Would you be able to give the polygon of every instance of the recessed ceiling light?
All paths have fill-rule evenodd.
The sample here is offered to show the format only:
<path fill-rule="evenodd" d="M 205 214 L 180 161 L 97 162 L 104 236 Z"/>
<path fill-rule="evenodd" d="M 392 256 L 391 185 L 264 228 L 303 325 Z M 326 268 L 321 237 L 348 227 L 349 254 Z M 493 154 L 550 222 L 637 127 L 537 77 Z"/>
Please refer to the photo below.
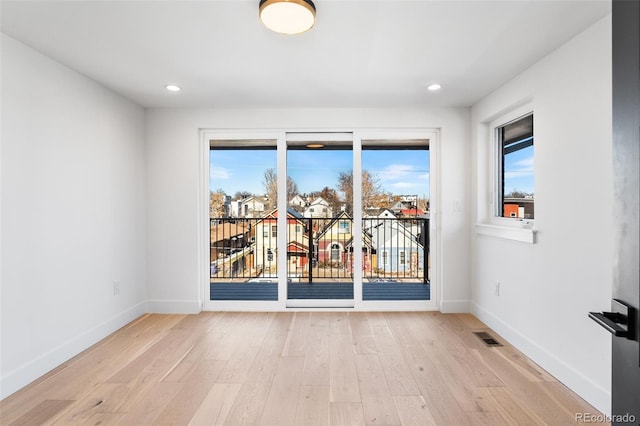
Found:
<path fill-rule="evenodd" d="M 173 92 L 177 92 L 181 90 L 182 89 L 178 86 L 174 85 L 167 85 L 165 86 L 166 90 Z"/>
<path fill-rule="evenodd" d="M 442 86 L 440 84 L 434 83 L 436 84 L 432 84 L 428 86 L 427 85 L 427 89 L 431 91 L 436 91 L 440 89 L 441 89 Z"/>

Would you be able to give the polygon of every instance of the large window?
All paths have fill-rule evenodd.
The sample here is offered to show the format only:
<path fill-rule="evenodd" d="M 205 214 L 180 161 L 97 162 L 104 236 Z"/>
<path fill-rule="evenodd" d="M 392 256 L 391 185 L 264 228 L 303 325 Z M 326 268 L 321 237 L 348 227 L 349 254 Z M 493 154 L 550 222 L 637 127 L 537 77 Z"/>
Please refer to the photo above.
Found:
<path fill-rule="evenodd" d="M 496 179 L 497 187 L 495 190 L 496 196 L 496 216 L 523 220 L 534 219 L 534 149 L 533 114 L 528 114 L 512 121 L 495 127 L 497 158 Z"/>

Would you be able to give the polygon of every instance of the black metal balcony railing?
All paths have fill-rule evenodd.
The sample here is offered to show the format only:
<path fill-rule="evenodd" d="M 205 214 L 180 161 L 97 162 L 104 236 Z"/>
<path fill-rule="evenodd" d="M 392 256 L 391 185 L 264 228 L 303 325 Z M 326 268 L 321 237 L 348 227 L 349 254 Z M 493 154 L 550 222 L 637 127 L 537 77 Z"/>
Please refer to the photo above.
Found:
<path fill-rule="evenodd" d="M 363 219 L 363 231 L 366 237 L 371 241 L 369 258 L 363 253 L 364 262 L 363 269 L 363 276 L 371 282 L 429 282 L 429 219 L 420 217 L 403 217 L 401 218 L 369 218 Z"/>
<path fill-rule="evenodd" d="M 276 283 L 278 274 L 277 224 L 274 216 L 260 219 L 236 218 L 215 218 L 210 220 L 210 271 L 211 283 Z M 386 283 L 429 282 L 429 219 L 418 217 L 387 219 L 367 218 L 362 221 L 362 269 L 365 282 Z M 354 269 L 353 220 L 344 216 L 335 219 L 287 218 L 287 276 L 290 283 L 336 282 L 352 282 Z"/>
<path fill-rule="evenodd" d="M 257 219 L 253 218 L 211 218 L 210 223 L 210 275 L 212 282 L 221 280 L 225 282 L 245 282 L 249 280 L 268 277 L 276 277 L 277 270 L 276 251 L 276 240 L 277 236 L 276 219 L 272 218 Z"/>

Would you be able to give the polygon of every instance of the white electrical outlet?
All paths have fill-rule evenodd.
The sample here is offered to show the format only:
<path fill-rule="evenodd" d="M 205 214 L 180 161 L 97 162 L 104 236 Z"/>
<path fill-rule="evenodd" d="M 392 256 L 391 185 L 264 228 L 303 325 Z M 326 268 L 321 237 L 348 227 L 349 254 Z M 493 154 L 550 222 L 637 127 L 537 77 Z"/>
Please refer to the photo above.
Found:
<path fill-rule="evenodd" d="M 494 285 L 494 295 L 496 296 L 500 296 L 500 282 L 495 282 Z"/>
<path fill-rule="evenodd" d="M 114 281 L 113 284 L 113 292 L 114 296 L 120 294 L 120 282 L 118 281 Z"/>

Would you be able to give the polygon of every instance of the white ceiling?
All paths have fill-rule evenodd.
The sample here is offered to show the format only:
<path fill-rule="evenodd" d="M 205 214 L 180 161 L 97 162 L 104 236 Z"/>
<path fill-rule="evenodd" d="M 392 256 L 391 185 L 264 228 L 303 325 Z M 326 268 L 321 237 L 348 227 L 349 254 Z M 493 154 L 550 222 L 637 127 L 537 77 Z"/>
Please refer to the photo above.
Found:
<path fill-rule="evenodd" d="M 135 0 L 129 1 L 1 1 L 1 31 L 146 107 L 220 107 L 229 108 L 262 107 L 392 107 L 469 106 L 611 11 L 609 0 L 568 1 L 518 0 L 503 1 L 365 0 L 316 0 L 317 24 L 310 32 L 296 36 L 285 36 L 270 32 L 258 20 L 258 0 L 160 1 Z M 163 87 L 171 82 L 184 88 L 180 93 L 169 93 Z M 426 91 L 426 84 L 440 82 L 444 88 L 436 93 Z"/>

